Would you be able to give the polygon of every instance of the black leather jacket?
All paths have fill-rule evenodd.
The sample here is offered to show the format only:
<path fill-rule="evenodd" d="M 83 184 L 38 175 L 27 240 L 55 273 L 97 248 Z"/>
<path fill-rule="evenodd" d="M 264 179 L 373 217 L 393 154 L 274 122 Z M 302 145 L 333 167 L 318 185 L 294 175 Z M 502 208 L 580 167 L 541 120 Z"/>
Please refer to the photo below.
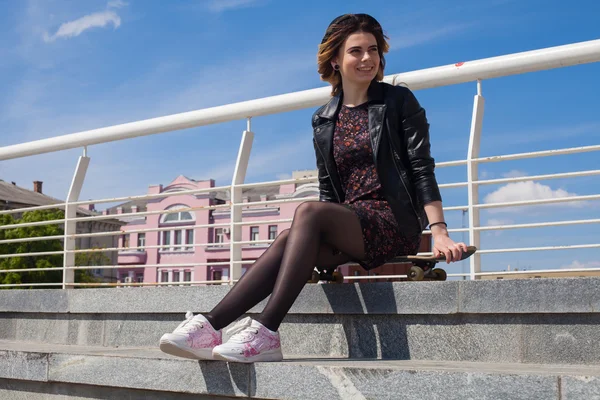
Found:
<path fill-rule="evenodd" d="M 429 126 L 425 112 L 409 89 L 380 82 L 372 82 L 368 90 L 368 109 L 369 129 L 375 166 L 384 194 L 392 209 L 402 232 L 408 235 L 418 234 L 429 224 L 423 205 L 442 199 L 434 173 L 434 160 L 430 154 Z M 312 122 L 319 181 L 320 201 L 344 203 L 344 193 L 333 155 L 333 133 L 343 94 L 331 98 L 327 104 L 319 108 L 313 115 Z"/>

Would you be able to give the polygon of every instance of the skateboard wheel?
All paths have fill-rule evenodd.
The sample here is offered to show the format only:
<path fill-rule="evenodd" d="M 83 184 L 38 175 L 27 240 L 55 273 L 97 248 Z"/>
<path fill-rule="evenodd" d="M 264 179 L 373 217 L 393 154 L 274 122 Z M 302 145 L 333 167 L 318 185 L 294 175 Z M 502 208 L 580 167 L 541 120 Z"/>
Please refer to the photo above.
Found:
<path fill-rule="evenodd" d="M 433 269 L 434 279 L 438 281 L 446 281 L 447 279 L 447 274 L 445 270 L 440 268 L 435 268 L 437 269 Z"/>
<path fill-rule="evenodd" d="M 318 283 L 320 280 L 320 276 L 319 272 L 313 270 L 311 277 L 308 282 L 309 283 Z"/>
<path fill-rule="evenodd" d="M 332 274 L 332 282 L 337 283 L 343 283 L 344 279 L 344 278 L 343 274 L 338 271 L 334 271 Z"/>
<path fill-rule="evenodd" d="M 409 269 L 408 274 L 408 280 L 411 281 L 420 281 L 424 279 L 424 272 L 422 268 L 415 266 L 413 266 Z"/>

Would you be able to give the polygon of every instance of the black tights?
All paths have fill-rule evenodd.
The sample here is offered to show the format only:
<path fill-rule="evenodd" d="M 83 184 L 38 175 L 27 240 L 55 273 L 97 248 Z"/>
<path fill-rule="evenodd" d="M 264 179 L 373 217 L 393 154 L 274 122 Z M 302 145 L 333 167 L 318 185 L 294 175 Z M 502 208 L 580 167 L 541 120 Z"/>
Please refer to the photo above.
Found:
<path fill-rule="evenodd" d="M 354 259 L 364 260 L 364 244 L 360 222 L 354 211 L 335 203 L 311 201 L 300 204 L 296 210 L 291 228 L 280 233 L 273 243 L 242 277 L 216 307 L 205 316 L 216 330 L 227 326 L 271 294 L 270 298 L 262 313 L 255 319 L 272 331 L 276 331 L 287 313 L 311 276 L 314 266 L 331 267 L 339 265 Z M 334 255 L 334 249 L 340 250 Z"/>

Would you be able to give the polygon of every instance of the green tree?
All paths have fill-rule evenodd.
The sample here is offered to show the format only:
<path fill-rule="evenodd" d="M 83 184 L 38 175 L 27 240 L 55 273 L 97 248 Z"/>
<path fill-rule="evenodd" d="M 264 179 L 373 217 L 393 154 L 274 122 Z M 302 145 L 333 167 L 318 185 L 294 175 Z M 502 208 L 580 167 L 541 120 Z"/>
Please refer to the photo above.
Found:
<path fill-rule="evenodd" d="M 23 213 L 22 218 L 15 220 L 11 215 L 0 215 L 0 225 L 14 225 L 14 228 L 0 230 L 0 240 L 54 236 L 62 236 L 64 232 L 62 224 L 54 224 L 24 227 L 19 227 L 19 224 L 63 219 L 65 213 L 61 210 L 37 210 Z M 49 268 L 61 268 L 63 264 L 63 254 L 53 254 L 51 255 L 13 257 L 0 259 L 0 270 L 36 269 Z M 0 284 L 54 283 L 62 282 L 62 270 L 50 271 L 9 272 L 0 274 Z M 0 254 L 19 254 L 39 252 L 54 252 L 63 250 L 62 239 L 45 240 L 0 244 Z M 94 281 L 87 270 L 76 270 L 76 282 L 90 282 Z M 49 286 L 56 289 L 58 286 Z"/>

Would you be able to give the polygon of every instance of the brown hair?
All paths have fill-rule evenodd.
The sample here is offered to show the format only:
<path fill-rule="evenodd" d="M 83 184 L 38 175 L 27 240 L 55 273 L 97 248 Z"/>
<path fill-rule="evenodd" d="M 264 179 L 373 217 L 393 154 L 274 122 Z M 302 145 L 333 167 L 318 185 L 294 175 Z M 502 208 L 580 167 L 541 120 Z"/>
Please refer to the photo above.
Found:
<path fill-rule="evenodd" d="M 390 39 L 384 33 L 382 28 L 376 19 L 367 14 L 345 14 L 333 20 L 328 27 L 319 47 L 317 57 L 318 71 L 322 80 L 328 82 L 332 85 L 332 90 L 331 95 L 334 96 L 340 93 L 342 89 L 342 84 L 340 72 L 334 70 L 331 64 L 331 60 L 337 56 L 340 48 L 348 37 L 353 33 L 362 32 L 373 34 L 377 42 L 380 64 L 378 72 L 374 80 L 381 81 L 384 75 L 385 62 L 384 53 L 388 53 L 389 45 L 386 39 Z"/>

